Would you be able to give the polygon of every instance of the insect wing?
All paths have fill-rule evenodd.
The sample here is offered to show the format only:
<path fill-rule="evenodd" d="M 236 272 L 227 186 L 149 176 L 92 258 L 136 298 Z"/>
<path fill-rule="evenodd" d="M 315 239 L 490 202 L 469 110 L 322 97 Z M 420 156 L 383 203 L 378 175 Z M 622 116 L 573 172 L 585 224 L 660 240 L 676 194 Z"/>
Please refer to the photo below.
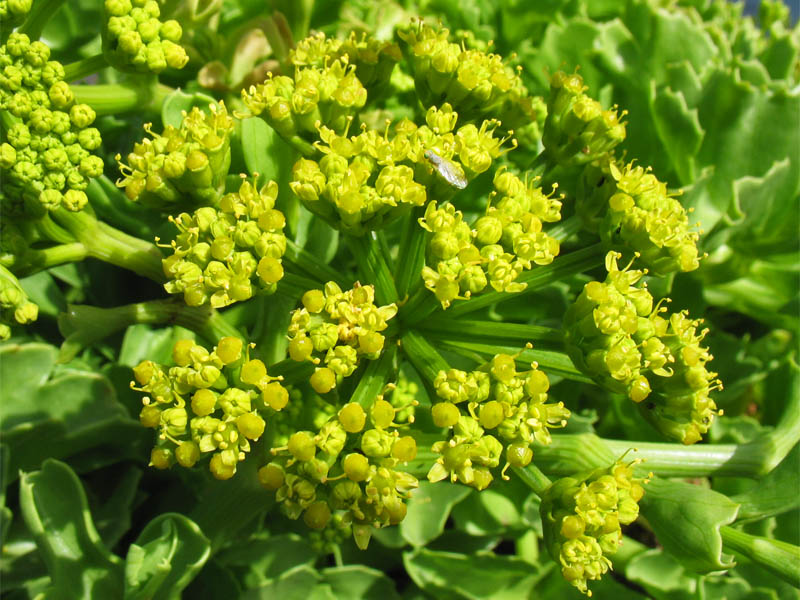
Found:
<path fill-rule="evenodd" d="M 451 185 L 459 189 L 464 189 L 468 183 L 465 177 L 461 174 L 456 166 L 450 161 L 441 157 L 432 151 L 425 151 L 425 155 L 436 168 L 441 176 Z"/>

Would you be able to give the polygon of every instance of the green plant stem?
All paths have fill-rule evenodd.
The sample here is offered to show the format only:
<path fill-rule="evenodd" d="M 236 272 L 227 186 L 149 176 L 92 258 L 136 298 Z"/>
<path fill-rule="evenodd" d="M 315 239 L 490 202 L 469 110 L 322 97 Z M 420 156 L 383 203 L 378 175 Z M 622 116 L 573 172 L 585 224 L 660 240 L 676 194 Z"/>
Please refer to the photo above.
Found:
<path fill-rule="evenodd" d="M 420 374 L 428 383 L 432 383 L 439 371 L 449 369 L 449 365 L 426 339 L 416 331 L 406 331 L 401 338 L 401 344 L 402 350 Z"/>
<path fill-rule="evenodd" d="M 414 326 L 419 323 L 427 320 L 432 314 L 441 309 L 441 305 L 432 292 L 424 287 L 418 287 L 405 304 L 400 308 L 399 317 L 407 326 Z"/>
<path fill-rule="evenodd" d="M 14 273 L 20 277 L 28 276 L 51 267 L 71 262 L 79 262 L 87 257 L 88 253 L 84 245 L 79 242 L 73 242 L 40 249 L 29 249 L 20 257 L 12 257 L 12 264 L 5 264 L 5 260 L 0 260 L 0 264 L 9 268 L 13 267 Z"/>
<path fill-rule="evenodd" d="M 576 381 L 591 383 L 591 380 L 575 368 L 570 358 L 563 352 L 541 349 L 527 349 L 520 351 L 520 346 L 499 345 L 471 342 L 437 339 L 439 345 L 443 348 L 457 353 L 473 360 L 478 364 L 482 364 L 490 360 L 497 354 L 507 354 L 516 356 L 516 363 L 524 368 L 528 368 L 531 363 L 535 363 L 547 373 Z"/>
<path fill-rule="evenodd" d="M 531 163 L 526 170 L 528 172 L 533 176 L 542 176 L 547 171 L 550 164 L 549 155 L 546 149 L 543 149 Z"/>
<path fill-rule="evenodd" d="M 37 40 L 41 37 L 41 33 L 48 21 L 60 8 L 64 0 L 37 0 L 33 5 L 27 18 L 23 24 L 19 27 L 18 31 L 27 35 L 33 40 Z"/>
<path fill-rule="evenodd" d="M 393 344 L 383 350 L 379 358 L 373 361 L 369 361 L 360 380 L 349 401 L 356 402 L 367 410 L 372 406 L 375 401 L 377 396 L 382 393 L 386 385 L 389 381 L 395 369 L 394 360 L 397 350 L 397 346 Z"/>
<path fill-rule="evenodd" d="M 131 111 L 158 111 L 163 103 L 164 99 L 174 90 L 158 82 L 155 77 L 144 76 L 125 83 L 119 84 L 73 85 L 71 86 L 76 102 L 88 104 L 99 115 L 116 114 Z"/>
<path fill-rule="evenodd" d="M 424 332 L 427 337 L 445 341 L 476 341 L 506 345 L 516 342 L 522 344 L 529 342 L 536 344 L 541 343 L 550 347 L 563 348 L 563 336 L 560 330 L 546 327 L 509 323 L 486 321 L 449 319 L 446 312 L 427 320 L 418 326 L 419 330 Z"/>
<path fill-rule="evenodd" d="M 424 264 L 427 241 L 427 232 L 419 225 L 418 220 L 424 213 L 424 207 L 416 207 L 406 216 L 401 236 L 398 257 L 403 257 L 398 263 L 395 273 L 395 281 L 399 297 L 403 299 L 410 293 L 414 291 L 421 281 L 420 273 Z"/>
<path fill-rule="evenodd" d="M 318 154 L 317 150 L 313 145 L 297 135 L 294 135 L 289 137 L 281 136 L 283 140 L 293 148 L 305 158 L 311 158 Z"/>
<path fill-rule="evenodd" d="M 512 467 L 512 469 L 517 476 L 541 498 L 544 493 L 553 483 L 535 464 L 532 463 L 523 468 L 519 467 Z"/>
<path fill-rule="evenodd" d="M 360 276 L 364 279 L 364 283 L 368 282 L 374 284 L 377 302 L 383 305 L 396 303 L 399 299 L 392 272 L 378 240 L 374 232 L 368 232 L 362 236 L 345 236 L 346 241 L 358 265 Z"/>
<path fill-rule="evenodd" d="M 35 222 L 35 230 L 42 240 L 50 241 L 62 244 L 75 243 L 75 237 L 65 229 L 54 222 L 49 212 Z"/>
<path fill-rule="evenodd" d="M 581 229 L 581 222 L 579 216 L 573 216 L 557 223 L 547 230 L 547 233 L 552 237 L 560 242 L 562 242 L 569 238 Z"/>
<path fill-rule="evenodd" d="M 117 186 L 103 174 L 98 178 L 92 179 L 85 191 L 90 203 L 100 220 L 120 227 L 127 233 L 143 239 L 151 239 L 153 235 L 152 212 L 145 209 L 140 205 L 128 200 Z"/>
<path fill-rule="evenodd" d="M 278 293 L 295 299 L 302 296 L 306 291 L 320 287 L 319 282 L 302 276 L 289 273 L 285 273 L 283 277 L 278 283 Z"/>
<path fill-rule="evenodd" d="M 473 312 L 510 298 L 519 298 L 549 284 L 602 265 L 605 251 L 599 243 L 592 246 L 558 257 L 549 265 L 536 267 L 521 274 L 518 278 L 518 282 L 527 284 L 526 289 L 516 294 L 510 294 L 493 291 L 477 295 L 467 300 L 457 301 L 447 312 L 448 317 L 456 317 Z"/>
<path fill-rule="evenodd" d="M 87 248 L 88 255 L 132 271 L 160 283 L 165 281 L 161 263 L 162 255 L 158 248 L 153 244 L 128 235 L 101 222 L 85 211 L 71 212 L 63 208 L 50 212 L 56 222 L 68 231 Z"/>
<path fill-rule="evenodd" d="M 720 531 L 725 548 L 743 555 L 776 576 L 796 587 L 800 587 L 800 547 L 778 540 L 751 535 L 729 526 L 721 526 Z"/>
<path fill-rule="evenodd" d="M 314 373 L 315 367 L 310 361 L 298 362 L 291 359 L 286 359 L 268 367 L 268 371 L 270 375 L 283 377 L 284 386 L 303 382 L 308 380 L 310 376 Z"/>
<path fill-rule="evenodd" d="M 321 261 L 316 257 L 298 245 L 293 241 L 287 238 L 287 244 L 286 251 L 283 258 L 296 267 L 309 277 L 323 284 L 329 281 L 334 281 L 342 285 L 346 285 L 341 273 Z"/>
<path fill-rule="evenodd" d="M 102 69 L 108 66 L 104 53 L 100 53 L 93 56 L 79 60 L 64 66 L 65 75 L 64 80 L 68 82 L 77 81 L 97 72 Z"/>

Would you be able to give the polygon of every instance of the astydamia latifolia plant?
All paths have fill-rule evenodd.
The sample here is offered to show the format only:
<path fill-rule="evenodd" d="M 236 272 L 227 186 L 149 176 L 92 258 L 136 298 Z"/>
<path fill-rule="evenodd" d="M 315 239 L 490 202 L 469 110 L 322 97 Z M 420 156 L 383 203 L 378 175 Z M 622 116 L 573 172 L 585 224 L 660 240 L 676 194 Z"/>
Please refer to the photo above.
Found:
<path fill-rule="evenodd" d="M 760 566 L 768 560 L 736 521 L 779 514 L 734 478 L 717 491 L 716 478 L 763 477 L 796 445 L 800 426 L 757 404 L 774 381 L 754 368 L 757 362 L 792 380 L 790 316 L 771 307 L 770 280 L 791 289 L 795 248 L 773 231 L 790 218 L 764 214 L 755 235 L 745 224 L 747 210 L 765 210 L 767 190 L 793 189 L 794 158 L 765 163 L 736 182 L 676 148 L 692 135 L 684 128 L 668 132 L 661 110 L 704 125 L 691 142 L 725 145 L 708 120 L 708 94 L 724 88 L 726 101 L 774 91 L 772 108 L 795 97 L 797 73 L 783 63 L 798 47 L 775 8 L 764 13 L 770 36 L 739 29 L 721 3 L 692 58 L 663 61 L 663 82 L 634 82 L 616 71 L 630 64 L 629 47 L 648 47 L 666 30 L 680 40 L 711 15 L 677 2 L 673 13 L 644 0 L 607 26 L 593 24 L 601 10 L 577 0 L 580 24 L 551 6 L 572 33 L 594 31 L 592 42 L 537 41 L 548 24 L 501 5 L 469 32 L 459 9 L 447 23 L 410 17 L 391 2 L 380 27 L 368 3 L 348 3 L 340 24 L 307 3 L 280 3 L 263 16 L 258 2 L 177 0 L 105 0 L 92 9 L 55 0 L 0 0 L 0 176 L 0 322 L 2 393 L 12 407 L 1 423 L 3 472 L 19 476 L 20 510 L 34 538 L 0 522 L 9 553 L 38 544 L 44 560 L 31 560 L 26 594 L 93 587 L 80 597 L 177 597 L 199 572 L 190 594 L 230 583 L 266 597 L 296 595 L 347 598 L 366 588 L 399 598 L 384 572 L 406 572 L 410 596 L 536 597 L 539 584 L 560 597 L 572 593 L 623 598 L 617 579 L 630 578 L 650 595 L 643 571 L 670 568 L 681 581 L 704 572 L 702 596 L 712 599 L 717 572 L 733 569 L 730 550 Z M 74 509 L 81 535 L 65 535 L 70 568 L 43 524 L 64 522 L 44 515 L 56 495 L 36 487 L 58 471 L 59 502 Z M 88 502 L 68 467 L 40 462 L 50 456 L 71 461 L 82 474 L 102 466 L 104 477 L 85 477 L 93 509 L 134 515 L 90 530 Z M 745 315 L 784 324 L 783 335 L 727 351 L 723 324 L 748 339 Z M 55 31 L 47 20 L 55 12 L 90 14 L 93 28 L 86 36 Z M 730 33 L 738 41 L 702 69 L 699 56 Z M 647 155 L 648 136 L 667 132 L 671 151 Z M 769 566 L 785 579 L 795 549 L 780 547 L 786 558 Z M 578 72 L 569 61 L 586 47 L 598 54 Z M 708 74 L 735 55 L 736 78 Z M 653 39 L 635 40 L 630 31 L 649 19 Z M 126 560 L 109 557 L 101 539 L 116 550 L 130 544 Z M 56 449 L 33 443 L 39 422 Z M 151 520 L 134 544 L 124 528 Z M 780 249 L 781 262 L 764 264 L 767 248 Z M 729 576 L 730 595 L 753 598 Z M 761 293 L 755 305 L 740 296 L 744 288 Z M 65 340 L 60 352 L 50 346 L 58 327 Z M 706 199 L 730 190 L 735 204 Z M 564 58 L 539 65 L 556 47 Z M 517 37 L 492 36 L 497 23 Z"/>

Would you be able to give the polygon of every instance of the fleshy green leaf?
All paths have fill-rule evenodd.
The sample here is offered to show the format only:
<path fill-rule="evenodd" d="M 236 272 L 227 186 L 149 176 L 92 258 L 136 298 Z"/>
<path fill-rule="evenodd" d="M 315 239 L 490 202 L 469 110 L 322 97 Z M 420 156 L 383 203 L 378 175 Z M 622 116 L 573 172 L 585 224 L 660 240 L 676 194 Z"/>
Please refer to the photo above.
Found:
<path fill-rule="evenodd" d="M 399 600 L 400 596 L 395 588 L 394 582 L 381 572 L 362 565 L 348 565 L 339 567 L 325 569 L 320 572 L 324 581 L 331 589 L 336 598 L 346 598 L 354 600 Z"/>
<path fill-rule="evenodd" d="M 404 563 L 411 578 L 418 586 L 436 598 L 452 598 L 510 600 L 529 597 L 541 575 L 532 565 L 518 558 L 488 554 L 470 556 L 462 554 L 432 551 L 421 548 L 404 554 Z"/>
<path fill-rule="evenodd" d="M 190 93 L 186 93 L 179 89 L 177 89 L 170 94 L 164 101 L 161 107 L 161 116 L 164 127 L 169 126 L 179 128 L 183 120 L 183 113 L 189 113 L 194 106 L 207 111 L 210 104 L 215 104 L 216 100 L 211 96 L 198 92 Z"/>
<path fill-rule="evenodd" d="M 220 564 L 246 570 L 242 578 L 248 587 L 254 588 L 265 584 L 270 580 L 295 567 L 302 565 L 312 566 L 318 557 L 311 547 L 308 541 L 296 534 L 274 535 L 265 540 L 253 540 L 237 544 L 220 552 L 218 559 Z"/>
<path fill-rule="evenodd" d="M 163 513 L 148 523 L 128 552 L 125 570 L 125 600 L 166 599 L 180 598 L 180 593 L 199 571 L 210 555 L 210 543 L 196 524 L 185 516 L 175 513 Z"/>
<path fill-rule="evenodd" d="M 732 500 L 741 504 L 739 519 L 751 520 L 764 518 L 800 508 L 800 496 L 797 492 L 797 478 L 800 471 L 800 445 L 795 447 L 779 466 L 759 481 L 748 491 L 731 498 Z"/>
<path fill-rule="evenodd" d="M 422 546 L 439 536 L 442 532 L 452 507 L 464 499 L 470 493 L 471 489 L 465 486 L 442 482 L 434 484 L 421 480 L 419 489 L 414 491 L 408 503 L 408 511 L 405 519 L 400 523 L 399 528 L 404 539 L 414 546 Z"/>
<path fill-rule="evenodd" d="M 660 543 L 689 570 L 700 573 L 706 573 L 729 568 L 734 565 L 729 556 L 723 554 L 720 527 L 731 524 L 737 516 L 739 505 L 724 495 L 709 489 L 678 481 L 653 478 L 645 488 L 645 494 L 640 504 L 642 514 L 647 518 Z"/>
<path fill-rule="evenodd" d="M 27 527 L 33 533 L 40 553 L 47 566 L 52 582 L 49 598 L 122 598 L 123 572 L 122 561 L 108 551 L 101 541 L 93 524 L 82 485 L 70 467 L 58 461 L 46 460 L 39 471 L 24 473 L 20 476 L 20 508 Z"/>

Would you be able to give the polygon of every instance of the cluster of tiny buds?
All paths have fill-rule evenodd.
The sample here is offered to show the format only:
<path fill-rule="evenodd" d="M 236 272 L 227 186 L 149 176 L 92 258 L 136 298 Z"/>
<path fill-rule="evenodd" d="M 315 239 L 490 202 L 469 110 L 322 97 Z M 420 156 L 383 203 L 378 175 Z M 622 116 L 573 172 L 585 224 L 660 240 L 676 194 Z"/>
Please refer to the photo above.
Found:
<path fill-rule="evenodd" d="M 292 519 L 302 518 L 311 529 L 322 530 L 332 521 L 351 526 L 355 541 L 363 550 L 369 541 L 372 529 L 398 524 L 405 517 L 408 492 L 418 486 L 416 478 L 402 470 L 401 466 L 414 459 L 417 452 L 416 441 L 409 435 L 401 435 L 401 430 L 414 421 L 412 416 L 400 417 L 406 409 L 417 404 L 413 401 L 407 406 L 395 407 L 380 394 L 365 406 L 355 402 L 345 403 L 322 424 L 316 432 L 307 430 L 293 431 L 286 436 L 284 444 L 271 448 L 273 459 L 259 470 L 258 476 L 262 486 L 274 491 L 285 513 Z M 383 393 L 394 392 L 394 386 L 390 384 Z"/>
<path fill-rule="evenodd" d="M 163 270 L 168 279 L 165 288 L 168 293 L 182 293 L 187 304 L 194 307 L 209 303 L 214 308 L 226 306 L 255 296 L 274 293 L 284 273 L 281 259 L 285 252 L 287 242 L 284 234 L 285 218 L 282 212 L 274 208 L 278 192 L 278 185 L 271 180 L 259 189 L 243 175 L 239 191 L 226 194 L 219 201 L 219 208 L 201 207 L 191 214 L 183 213 L 171 220 L 180 232 L 168 246 L 174 253 L 163 261 Z"/>
<path fill-rule="evenodd" d="M 663 434 L 687 444 L 697 442 L 710 426 L 714 415 L 719 413 L 709 393 L 722 387 L 715 374 L 707 370 L 705 365 L 712 357 L 707 348 L 700 345 L 706 331 L 696 332 L 700 322 L 690 320 L 685 311 L 664 317 L 667 309 L 662 302 L 655 304 L 646 286 L 637 284 L 647 271 L 618 267 L 619 253 L 609 252 L 606 258 L 607 277 L 605 282 L 590 281 L 565 315 L 564 324 L 567 350 L 576 366 L 606 389 L 627 395 L 637 404 L 645 417 Z"/>
<path fill-rule="evenodd" d="M 15 324 L 25 324 L 35 321 L 38 317 L 38 306 L 29 300 L 27 295 L 20 285 L 16 277 L 0 264 L 0 341 L 8 339 L 11 334 L 10 325 Z"/>
<path fill-rule="evenodd" d="M 228 479 L 234 475 L 238 464 L 250 450 L 251 442 L 259 439 L 266 429 L 266 418 L 285 408 L 289 401 L 288 391 L 279 382 L 282 378 L 269 376 L 262 360 L 249 358 L 252 345 L 243 348 L 243 342 L 237 337 L 223 337 L 211 351 L 191 340 L 180 340 L 174 345 L 172 356 L 175 366 L 165 367 L 150 361 L 143 361 L 133 369 L 135 380 L 130 387 L 146 394 L 140 416 L 143 426 L 159 429 L 159 441 L 151 454 L 151 465 L 160 469 L 167 469 L 175 462 L 184 467 L 193 467 L 204 453 L 212 455 L 208 466 L 216 479 Z"/>
<path fill-rule="evenodd" d="M 59 62 L 50 60 L 50 48 L 40 41 L 32 41 L 24 33 L 12 32 L 0 49 L 0 109 L 7 111 L 10 120 L 0 147 L 0 167 L 3 177 L 4 213 L 30 217 L 42 217 L 47 211 L 63 207 L 73 211 L 82 209 L 88 200 L 85 191 L 90 179 L 103 174 L 102 158 L 91 154 L 101 146 L 100 132 L 91 125 L 95 118 L 95 111 L 86 104 L 76 103 L 74 94 L 64 78 L 64 68 Z"/>
<path fill-rule="evenodd" d="M 533 179 L 526 183 L 502 167 L 495 173 L 494 190 L 490 195 L 485 214 L 476 220 L 471 228 L 463 220 L 462 213 L 449 204 L 437 207 L 436 202 L 429 203 L 419 225 L 433 234 L 429 241 L 427 253 L 427 265 L 421 270 L 426 287 L 432 291 L 445 309 L 457 298 L 465 299 L 484 290 L 488 286 L 499 292 L 517 292 L 525 289 L 525 284 L 515 281 L 522 272 L 535 265 L 546 265 L 551 263 L 560 250 L 559 242 L 542 230 L 543 224 L 560 220 L 561 200 L 553 197 L 554 192 L 545 195 Z"/>
<path fill-rule="evenodd" d="M 547 403 L 548 377 L 533 363 L 530 371 L 518 372 L 516 368 L 517 357 L 499 353 L 481 370 L 470 372 L 453 369 L 438 372 L 433 384 L 440 401 L 432 406 L 432 416 L 435 426 L 449 429 L 449 439 L 435 443 L 432 450 L 441 455 L 428 473 L 428 479 L 433 482 L 449 477 L 453 482 L 460 481 L 479 490 L 486 488 L 494 478 L 491 469 L 499 466 L 504 451 L 506 462 L 501 474 L 505 478 L 505 472 L 510 466 L 523 467 L 529 464 L 533 456 L 530 446 L 535 442 L 546 445 L 551 442 L 550 428 L 565 426 L 570 413 L 563 403 Z M 486 434 L 490 430 L 498 436 Z"/>
<path fill-rule="evenodd" d="M 104 25 L 103 44 L 106 58 L 115 68 L 124 71 L 159 73 L 167 68 L 182 69 L 190 59 L 183 47 L 178 44 L 182 36 L 182 29 L 177 20 L 160 21 L 160 5 L 154 0 L 105 0 L 104 4 L 107 20 Z"/>
<path fill-rule="evenodd" d="M 318 366 L 310 379 L 310 384 L 317 393 L 324 394 L 330 392 L 342 379 L 351 375 L 358 366 L 362 357 L 372 360 L 378 358 L 384 346 L 385 338 L 382 332 L 397 312 L 396 304 L 376 306 L 374 300 L 374 286 L 355 284 L 353 289 L 345 292 L 334 282 L 328 282 L 322 290 L 309 290 L 302 297 L 302 307 L 292 312 L 289 330 L 289 356 L 296 361 L 311 361 Z"/>

